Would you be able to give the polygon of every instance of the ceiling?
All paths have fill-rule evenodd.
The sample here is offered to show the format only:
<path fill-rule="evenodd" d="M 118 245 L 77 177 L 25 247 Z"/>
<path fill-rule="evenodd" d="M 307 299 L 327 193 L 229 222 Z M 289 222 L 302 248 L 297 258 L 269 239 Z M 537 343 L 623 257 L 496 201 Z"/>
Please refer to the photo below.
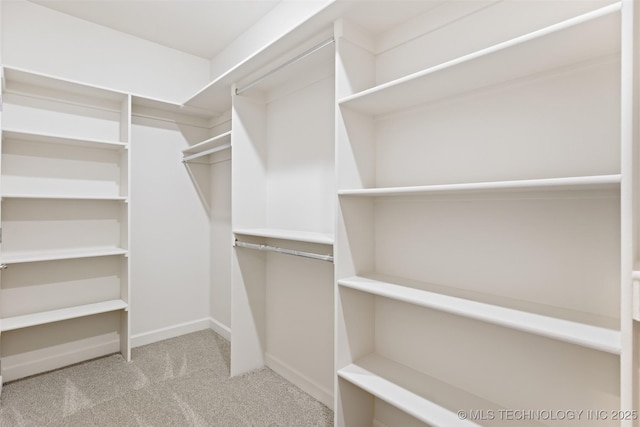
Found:
<path fill-rule="evenodd" d="M 211 59 L 241 34 L 258 21 L 277 4 L 280 0 L 28 0 L 34 3 L 122 32 L 207 59 Z"/>
<path fill-rule="evenodd" d="M 90 22 L 207 59 L 211 59 L 282 1 L 314 1 L 312 0 L 27 0 L 29 1 Z M 416 16 L 445 2 L 445 0 L 342 0 L 342 4 L 347 6 L 344 12 L 347 18 L 364 29 L 375 28 L 377 32 L 394 26 L 412 16 Z"/>

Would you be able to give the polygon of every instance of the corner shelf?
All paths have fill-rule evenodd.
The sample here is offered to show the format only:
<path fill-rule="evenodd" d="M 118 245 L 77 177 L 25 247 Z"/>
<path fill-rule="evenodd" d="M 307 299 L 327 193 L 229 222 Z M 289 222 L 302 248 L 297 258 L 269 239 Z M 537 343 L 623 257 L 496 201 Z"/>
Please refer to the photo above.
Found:
<path fill-rule="evenodd" d="M 120 310 L 126 310 L 128 307 L 127 303 L 118 299 L 73 307 L 31 314 L 5 318 L 0 320 L 0 331 L 4 332 L 19 329 L 50 323 L 65 320 Z"/>
<path fill-rule="evenodd" d="M 420 306 L 521 331 L 617 355 L 621 353 L 621 332 L 617 330 L 566 319 L 524 311 L 450 295 L 418 289 L 372 278 L 357 276 L 338 280 L 338 285 L 360 291 L 387 298 Z"/>
<path fill-rule="evenodd" d="M 621 174 L 607 175 L 538 179 L 503 181 L 471 183 L 416 186 L 360 189 L 345 189 L 338 191 L 339 196 L 371 197 L 418 196 L 422 195 L 447 194 L 503 192 L 514 191 L 534 191 L 538 190 L 551 191 L 619 189 L 621 180 Z"/>
<path fill-rule="evenodd" d="M 60 250 L 24 252 L 5 253 L 0 256 L 0 262 L 3 264 L 13 264 L 35 262 L 51 261 L 73 259 L 112 256 L 128 255 L 128 250 L 121 248 L 106 247 L 104 248 L 88 248 L 68 250 Z"/>
<path fill-rule="evenodd" d="M 617 53 L 620 49 L 620 38 L 611 35 L 619 33 L 619 19 L 615 14 L 621 10 L 622 4 L 618 2 L 567 20 L 426 69 L 344 98 L 339 102 L 339 106 L 374 116 L 392 113 L 399 110 L 425 104 L 457 94 L 468 93 L 481 88 L 514 80 L 520 78 Z"/>
<path fill-rule="evenodd" d="M 187 162 L 195 159 L 201 157 L 231 148 L 231 131 L 229 131 L 201 142 L 183 150 L 182 149 L 183 157 L 183 162 Z"/>

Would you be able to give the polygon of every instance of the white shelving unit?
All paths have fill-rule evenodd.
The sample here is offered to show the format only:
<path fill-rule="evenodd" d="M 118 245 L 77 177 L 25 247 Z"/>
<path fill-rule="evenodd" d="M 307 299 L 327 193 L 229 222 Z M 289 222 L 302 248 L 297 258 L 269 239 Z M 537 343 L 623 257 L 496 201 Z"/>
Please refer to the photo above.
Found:
<path fill-rule="evenodd" d="M 336 425 L 496 425 L 506 422 L 504 408 L 532 409 L 597 408 L 628 411 L 630 419 L 606 421 L 612 425 L 637 425 L 631 414 L 638 409 L 633 390 L 638 380 L 632 370 L 635 353 L 628 305 L 631 273 L 627 260 L 632 250 L 624 232 L 629 229 L 630 142 L 620 121 L 629 117 L 621 96 L 629 82 L 629 16 L 634 12 L 628 2 L 575 3 L 555 9 L 541 2 L 517 7 L 501 1 L 486 7 L 452 2 L 438 6 L 438 13 L 412 17 L 399 26 L 381 26 L 356 9 L 336 24 L 338 105 L 336 137 L 338 189 L 338 223 L 336 233 Z M 530 424 L 561 425 L 562 421 L 534 418 Z"/>
<path fill-rule="evenodd" d="M 281 70 L 264 81 L 254 74 L 236 84 L 242 94 L 233 96 L 232 124 L 232 231 L 236 242 L 232 255 L 232 309 L 231 374 L 236 375 L 267 365 L 327 405 L 332 406 L 333 370 L 333 263 L 292 254 L 319 254 L 326 261 L 333 257 L 333 243 L 335 182 L 334 177 L 334 52 L 330 45 Z M 319 42 L 312 38 L 295 49 L 303 53 Z M 283 61 L 273 59 L 274 65 L 265 67 L 266 74 Z M 260 79 L 260 84 L 252 85 L 251 78 Z"/>
<path fill-rule="evenodd" d="M 117 351 L 130 361 L 129 320 L 129 155 L 131 100 L 129 95 L 5 66 L 3 70 L 2 142 L 0 179 L 2 239 L 0 258 L 3 268 L 0 286 L 0 356 L 3 380 L 11 380 Z M 54 343 L 35 344 L 31 337 L 35 331 L 44 334 L 60 328 L 65 330 Z M 95 328 L 94 337 L 87 333 L 89 327 Z"/>

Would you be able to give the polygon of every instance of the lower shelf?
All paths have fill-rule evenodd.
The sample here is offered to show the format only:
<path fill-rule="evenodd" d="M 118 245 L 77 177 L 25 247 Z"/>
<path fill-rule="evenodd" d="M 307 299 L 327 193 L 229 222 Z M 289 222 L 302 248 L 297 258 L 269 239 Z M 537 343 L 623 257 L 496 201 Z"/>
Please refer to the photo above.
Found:
<path fill-rule="evenodd" d="M 120 299 L 95 303 L 43 312 L 11 317 L 0 320 L 0 331 L 4 332 L 24 328 L 65 320 L 126 309 L 128 306 L 126 302 Z"/>
<path fill-rule="evenodd" d="M 376 354 L 371 354 L 337 371 L 338 376 L 367 392 L 419 420 L 429 425 L 446 426 L 475 426 L 479 425 L 471 420 L 480 414 L 471 411 L 482 409 L 485 414 L 498 414 L 501 408 L 495 404 L 436 379 Z M 493 417 L 496 419 L 483 421 L 483 425 L 491 425 L 491 421 L 499 423 L 499 417 Z M 355 408 L 345 408 L 345 410 L 358 410 Z"/>

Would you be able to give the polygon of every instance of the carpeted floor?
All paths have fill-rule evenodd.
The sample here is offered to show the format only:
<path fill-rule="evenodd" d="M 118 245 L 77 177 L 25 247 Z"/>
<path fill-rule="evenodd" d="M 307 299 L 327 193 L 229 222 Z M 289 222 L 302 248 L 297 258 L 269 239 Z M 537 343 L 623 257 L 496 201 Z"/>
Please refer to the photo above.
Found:
<path fill-rule="evenodd" d="M 333 425 L 333 412 L 323 405 L 267 368 L 234 378 L 229 377 L 230 343 L 209 329 L 133 349 L 131 363 L 126 363 L 120 355 L 113 355 L 44 374 L 5 384 L 0 397 L 0 427 L 75 426 L 90 427 L 94 426 L 135 427 L 168 426 L 185 427 L 234 426 L 296 427 Z"/>

